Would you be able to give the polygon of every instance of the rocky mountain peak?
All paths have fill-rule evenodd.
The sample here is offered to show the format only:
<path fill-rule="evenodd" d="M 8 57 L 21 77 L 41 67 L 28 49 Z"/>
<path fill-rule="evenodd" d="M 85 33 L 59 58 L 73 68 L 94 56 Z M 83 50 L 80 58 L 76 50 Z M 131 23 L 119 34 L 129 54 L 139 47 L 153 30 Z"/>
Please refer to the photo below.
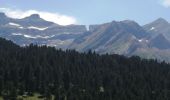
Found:
<path fill-rule="evenodd" d="M 153 22 L 158 23 L 166 23 L 167 25 L 168 21 L 166 21 L 166 20 L 162 18 L 159 18 Z"/>
<path fill-rule="evenodd" d="M 43 20 L 41 19 L 39 14 L 33 14 L 29 16 L 24 18 L 24 19 L 31 20 Z"/>

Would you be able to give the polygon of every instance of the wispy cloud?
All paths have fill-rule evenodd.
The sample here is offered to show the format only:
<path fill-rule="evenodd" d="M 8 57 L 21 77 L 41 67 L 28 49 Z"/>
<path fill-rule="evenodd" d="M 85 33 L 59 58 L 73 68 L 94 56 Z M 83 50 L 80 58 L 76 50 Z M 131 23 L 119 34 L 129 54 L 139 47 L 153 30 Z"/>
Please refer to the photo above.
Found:
<path fill-rule="evenodd" d="M 170 7 L 170 0 L 163 0 L 162 5 L 166 7 Z"/>
<path fill-rule="evenodd" d="M 33 14 L 39 14 L 41 18 L 42 18 L 48 21 L 51 21 L 60 25 L 65 25 L 76 24 L 77 22 L 76 18 L 75 18 L 71 16 L 64 15 L 57 13 L 45 12 L 45 11 L 29 10 L 25 11 L 17 9 L 4 8 L 0 8 L 0 11 L 5 13 L 8 17 L 20 19 L 26 17 L 27 17 Z"/>

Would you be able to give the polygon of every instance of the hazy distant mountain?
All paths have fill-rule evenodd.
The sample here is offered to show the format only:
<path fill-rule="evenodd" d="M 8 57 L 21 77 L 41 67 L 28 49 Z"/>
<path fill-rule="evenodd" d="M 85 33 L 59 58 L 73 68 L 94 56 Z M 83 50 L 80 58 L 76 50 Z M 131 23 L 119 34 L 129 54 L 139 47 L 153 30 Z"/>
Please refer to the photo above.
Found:
<path fill-rule="evenodd" d="M 67 48 L 67 47 L 74 39 L 78 37 L 82 34 L 87 31 L 85 26 L 83 25 L 73 25 L 63 26 L 56 24 L 52 22 L 47 21 L 41 18 L 40 17 L 38 14 L 34 14 L 28 17 L 21 19 L 14 19 L 7 17 L 4 13 L 0 13 L 0 36 L 11 40 L 16 43 L 22 46 L 27 45 L 31 43 L 33 43 L 41 45 L 45 45 L 54 46 L 58 48 Z"/>
<path fill-rule="evenodd" d="M 88 32 L 85 25 L 72 25 L 62 26 L 45 20 L 41 18 L 38 14 L 34 14 L 28 17 L 21 19 L 14 19 L 7 17 L 4 13 L 0 13 L 0 36 L 5 38 L 11 40 L 17 44 L 24 46 L 32 43 L 40 45 L 44 45 L 53 46 L 57 48 L 70 49 L 75 49 L 78 51 L 82 52 L 90 50 L 96 51 L 98 53 L 103 54 L 105 53 L 114 54 L 114 53 L 128 56 L 137 55 L 147 58 L 157 58 L 161 60 L 165 60 L 170 62 L 170 24 L 165 19 L 160 18 L 153 22 L 143 26 L 141 26 L 135 22 L 130 20 L 118 21 L 114 21 L 107 23 L 96 25 L 90 25 Z"/>

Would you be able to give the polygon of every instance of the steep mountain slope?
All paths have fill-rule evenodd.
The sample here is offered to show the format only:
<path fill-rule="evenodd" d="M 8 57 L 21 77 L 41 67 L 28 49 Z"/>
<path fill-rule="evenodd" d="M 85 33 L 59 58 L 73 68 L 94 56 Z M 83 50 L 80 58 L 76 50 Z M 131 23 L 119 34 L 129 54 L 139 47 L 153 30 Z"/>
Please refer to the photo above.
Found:
<path fill-rule="evenodd" d="M 101 54 L 109 53 L 110 54 L 119 54 L 128 56 L 137 55 L 138 55 L 145 58 L 152 58 L 162 60 L 170 61 L 170 55 L 169 57 L 170 47 L 170 42 L 167 37 L 168 33 L 168 30 L 169 24 L 166 20 L 162 19 L 159 19 L 154 22 L 150 24 L 144 26 L 144 28 L 139 25 L 133 21 L 131 21 L 127 20 L 118 22 L 114 21 L 113 22 L 99 25 L 91 25 L 89 28 L 89 32 L 85 35 L 82 36 L 78 38 L 71 44 L 71 48 L 80 51 L 84 51 L 93 50 Z M 164 31 L 164 28 L 167 30 L 167 31 Z"/>
<path fill-rule="evenodd" d="M 144 31 L 142 27 L 141 27 L 136 23 L 132 21 L 125 20 L 125 21 L 118 22 L 114 21 L 113 22 L 100 25 L 93 25 L 89 27 L 90 31 L 88 35 L 85 35 L 74 41 L 72 45 L 71 43 L 71 47 L 76 49 L 80 51 L 86 51 L 90 49 L 94 50 L 101 53 L 111 53 L 126 54 L 128 49 L 129 51 L 130 49 L 130 47 L 135 47 L 132 45 L 141 43 L 142 46 L 143 41 L 145 41 L 149 35 L 148 33 Z M 85 40 L 81 42 L 76 42 L 80 40 Z M 130 50 L 129 52 L 131 52 Z"/>
<path fill-rule="evenodd" d="M 163 61 L 170 62 L 170 49 L 165 49 L 161 50 L 156 48 L 138 48 L 136 51 L 131 54 L 131 55 L 135 55 L 139 56 L 143 58 L 150 59 L 157 59 L 159 61 Z"/>
<path fill-rule="evenodd" d="M 156 38 L 151 39 L 150 44 L 151 47 L 154 47 L 160 49 L 170 49 L 170 42 L 161 34 L 160 34 L 155 37 Z"/>

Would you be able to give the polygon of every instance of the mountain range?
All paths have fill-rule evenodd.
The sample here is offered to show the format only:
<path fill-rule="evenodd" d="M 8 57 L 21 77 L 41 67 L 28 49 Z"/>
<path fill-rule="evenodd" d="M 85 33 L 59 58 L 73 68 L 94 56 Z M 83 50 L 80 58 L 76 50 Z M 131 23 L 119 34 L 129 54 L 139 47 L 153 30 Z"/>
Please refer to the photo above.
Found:
<path fill-rule="evenodd" d="M 104 54 L 108 53 L 109 54 L 118 54 L 128 56 L 137 55 L 141 57 L 148 58 L 155 58 L 162 61 L 163 60 L 170 62 L 170 23 L 164 19 L 160 18 L 150 23 L 143 26 L 140 25 L 134 21 L 129 20 L 119 21 L 114 21 L 107 23 L 96 25 L 90 25 L 88 30 L 85 25 L 72 25 L 62 26 L 52 22 L 47 21 L 41 18 L 38 14 L 34 14 L 28 17 L 21 19 L 14 19 L 7 17 L 4 13 L 0 13 L 0 37 L 7 38 L 5 39 L 11 40 L 15 43 L 21 46 L 25 46 L 31 43 L 41 45 L 53 46 L 57 48 L 68 49 L 76 49 L 77 51 L 84 52 L 91 50 L 98 52 L 96 53 Z"/>
<path fill-rule="evenodd" d="M 38 14 L 34 14 L 28 17 L 21 19 L 14 19 L 7 17 L 4 13 L 0 13 L 0 37 L 3 37 L 7 39 L 11 40 L 17 44 L 21 45 L 22 46 L 28 45 L 31 43 L 42 45 L 54 46 L 57 48 L 64 48 L 71 43 L 74 39 L 78 37 L 83 33 L 87 31 L 85 25 L 74 25 L 62 26 L 52 22 L 46 21 L 39 16 Z"/>

